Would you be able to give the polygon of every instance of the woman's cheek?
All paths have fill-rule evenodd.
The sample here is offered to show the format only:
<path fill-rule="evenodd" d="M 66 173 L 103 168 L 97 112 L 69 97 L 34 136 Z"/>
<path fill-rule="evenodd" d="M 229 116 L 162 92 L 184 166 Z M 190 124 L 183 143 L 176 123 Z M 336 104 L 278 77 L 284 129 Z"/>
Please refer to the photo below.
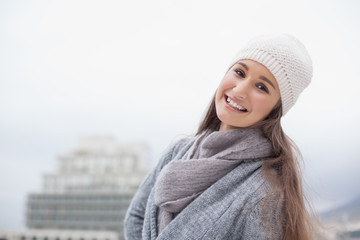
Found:
<path fill-rule="evenodd" d="M 254 109 L 255 107 L 257 111 L 260 112 L 264 113 L 269 111 L 271 105 L 272 105 L 271 101 L 268 101 L 270 100 L 262 96 L 258 96 L 253 100 L 255 100 L 254 103 Z"/>

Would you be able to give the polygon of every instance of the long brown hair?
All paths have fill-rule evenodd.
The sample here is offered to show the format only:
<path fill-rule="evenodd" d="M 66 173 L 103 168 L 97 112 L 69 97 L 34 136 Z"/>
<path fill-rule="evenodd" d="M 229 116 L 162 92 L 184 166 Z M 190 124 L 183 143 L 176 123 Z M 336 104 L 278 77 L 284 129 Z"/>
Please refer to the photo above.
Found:
<path fill-rule="evenodd" d="M 284 132 L 281 125 L 282 107 L 280 100 L 267 117 L 257 125 L 262 129 L 265 136 L 271 140 L 276 157 L 265 162 L 262 168 L 266 176 L 271 176 L 270 172 L 276 172 L 277 181 L 269 181 L 273 183 L 278 183 L 280 188 L 283 193 L 284 199 L 283 225 L 284 229 L 284 240 L 304 240 L 313 239 L 314 227 L 305 202 L 306 200 L 303 191 L 299 162 L 300 154 L 295 144 Z M 216 113 L 215 102 L 215 95 L 210 104 L 207 112 L 203 120 L 200 124 L 196 135 L 200 134 L 207 129 L 218 130 L 221 122 Z"/>

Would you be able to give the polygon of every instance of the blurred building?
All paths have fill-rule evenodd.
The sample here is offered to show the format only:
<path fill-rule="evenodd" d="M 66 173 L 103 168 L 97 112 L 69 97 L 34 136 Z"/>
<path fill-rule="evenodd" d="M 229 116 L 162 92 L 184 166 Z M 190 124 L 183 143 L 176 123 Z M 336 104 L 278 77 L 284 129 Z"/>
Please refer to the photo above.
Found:
<path fill-rule="evenodd" d="M 123 222 L 126 210 L 132 197 L 148 171 L 149 161 L 149 148 L 144 143 L 119 143 L 109 137 L 88 137 L 80 140 L 78 146 L 68 154 L 58 158 L 58 166 L 55 173 L 44 175 L 43 184 L 43 191 L 39 193 L 33 193 L 28 196 L 27 205 L 26 225 L 31 229 L 40 229 L 108 231 L 116 232 L 118 239 L 123 239 Z M 67 236 L 66 240 L 76 240 Z M 39 240 L 25 237 L 25 239 Z M 85 239 L 85 237 L 78 237 L 78 239 Z M 111 238 L 101 238 L 107 240 Z"/>
<path fill-rule="evenodd" d="M 39 230 L 33 230 L 11 231 L 0 231 L 0 239 L 13 240 L 118 240 L 118 233 L 111 231 L 92 231 L 88 230 L 84 231 L 78 230 L 52 230 L 43 229 Z"/>

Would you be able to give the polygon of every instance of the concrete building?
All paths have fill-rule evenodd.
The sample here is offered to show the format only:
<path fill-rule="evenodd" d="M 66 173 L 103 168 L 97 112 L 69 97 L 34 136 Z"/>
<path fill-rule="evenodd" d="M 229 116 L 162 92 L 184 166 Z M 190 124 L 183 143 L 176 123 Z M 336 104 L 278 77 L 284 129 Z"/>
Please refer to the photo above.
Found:
<path fill-rule="evenodd" d="M 29 229 L 43 229 L 105 231 L 113 231 L 118 235 L 118 239 L 123 239 L 123 222 L 125 213 L 131 199 L 138 187 L 145 177 L 148 171 L 149 161 L 149 148 L 143 143 L 118 143 L 113 138 L 105 137 L 88 137 L 80 140 L 78 146 L 68 154 L 58 158 L 58 166 L 55 173 L 44 175 L 43 192 L 29 194 L 27 202 L 26 224 Z"/>

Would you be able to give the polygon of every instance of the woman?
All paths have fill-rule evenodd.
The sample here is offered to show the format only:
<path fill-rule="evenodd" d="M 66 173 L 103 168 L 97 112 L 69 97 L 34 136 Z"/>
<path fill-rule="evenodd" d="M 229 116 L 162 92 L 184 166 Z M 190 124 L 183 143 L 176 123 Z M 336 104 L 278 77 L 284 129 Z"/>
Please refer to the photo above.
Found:
<path fill-rule="evenodd" d="M 295 148 L 282 129 L 280 119 L 295 103 L 300 93 L 310 83 L 312 75 L 312 65 L 311 60 L 304 46 L 296 39 L 288 35 L 264 35 L 251 40 L 236 56 L 218 88 L 203 121 L 200 125 L 196 136 L 180 140 L 167 151 L 154 169 L 140 187 L 128 210 L 125 221 L 125 231 L 126 239 L 242 239 L 311 239 L 311 222 L 305 207 L 297 158 L 294 152 Z"/>

